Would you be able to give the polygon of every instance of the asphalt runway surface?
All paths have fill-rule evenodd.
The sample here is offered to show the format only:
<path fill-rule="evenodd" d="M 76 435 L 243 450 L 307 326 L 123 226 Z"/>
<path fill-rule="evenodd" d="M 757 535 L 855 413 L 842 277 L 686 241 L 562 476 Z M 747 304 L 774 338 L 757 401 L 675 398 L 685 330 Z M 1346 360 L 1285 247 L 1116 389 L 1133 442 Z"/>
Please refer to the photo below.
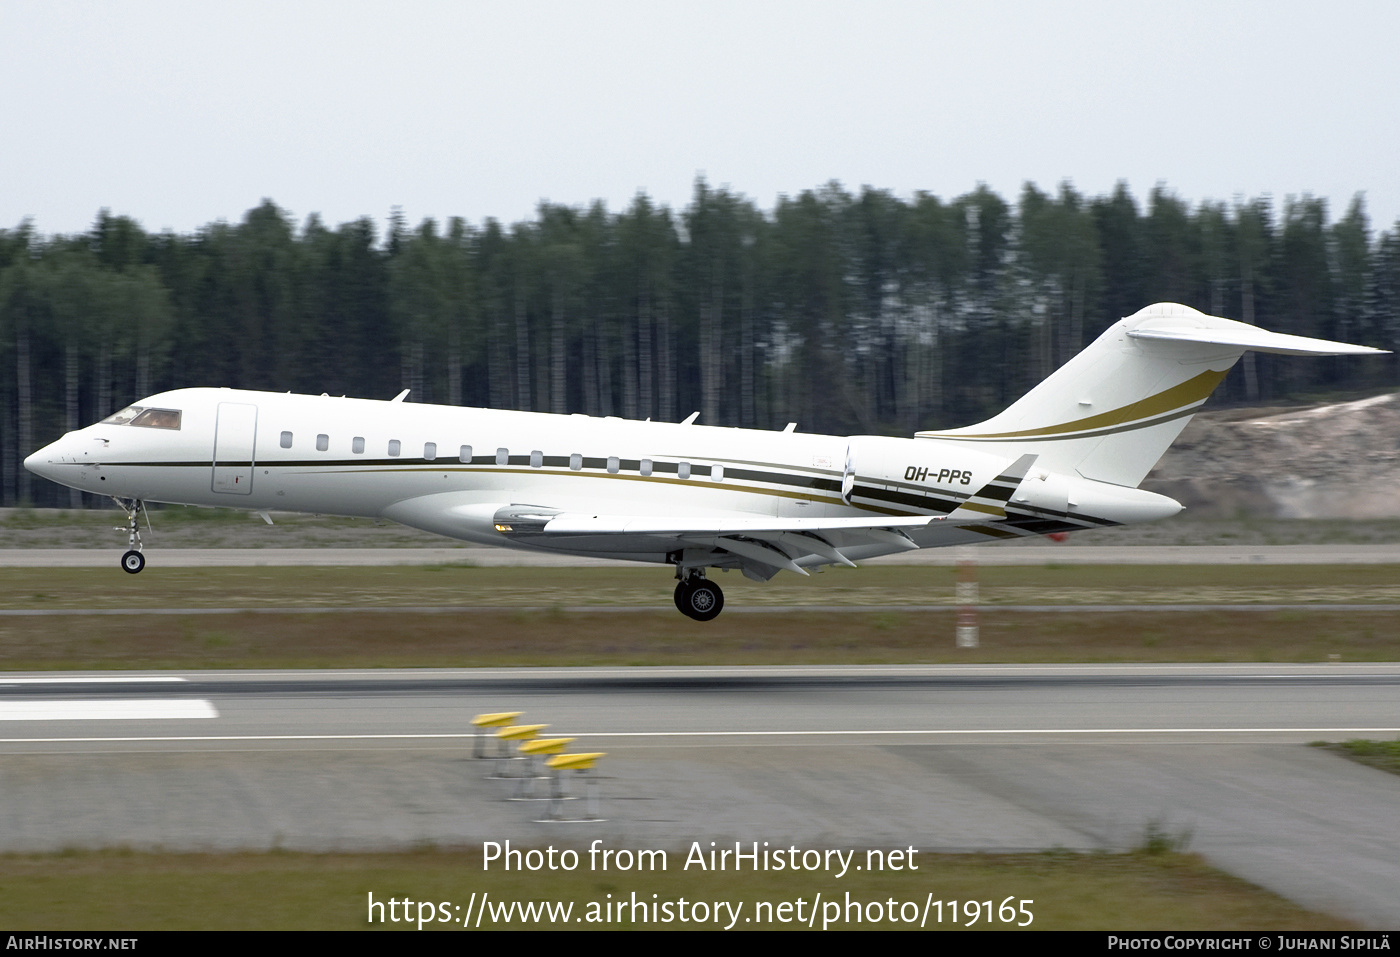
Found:
<path fill-rule="evenodd" d="M 1400 781 L 1307 745 L 1307 741 L 1400 735 L 1400 664 L 1325 665 L 1130 665 L 440 670 L 347 672 L 7 674 L 0 681 L 0 850 L 40 851 L 71 847 L 354 850 L 511 841 L 517 845 L 685 849 L 692 840 L 824 848 L 915 847 L 927 851 L 1121 850 L 1140 844 L 1153 832 L 1184 840 L 1216 865 L 1304 904 L 1381 929 L 1400 925 Z M 549 724 L 546 734 L 577 737 L 571 751 L 604 751 L 597 782 L 599 822 L 539 823 L 545 803 L 507 800 L 521 784 L 488 779 L 498 762 L 474 759 L 473 714 L 521 710 L 521 722 Z M 586 799 L 563 804 L 567 817 L 588 816 Z"/>

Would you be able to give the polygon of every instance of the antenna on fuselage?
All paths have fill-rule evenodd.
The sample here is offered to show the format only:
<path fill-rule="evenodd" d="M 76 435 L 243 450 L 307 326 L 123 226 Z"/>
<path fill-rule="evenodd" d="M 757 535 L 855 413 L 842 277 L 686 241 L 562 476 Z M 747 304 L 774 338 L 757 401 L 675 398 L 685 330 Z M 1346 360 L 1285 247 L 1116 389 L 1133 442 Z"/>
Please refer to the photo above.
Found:
<path fill-rule="evenodd" d="M 694 424 L 701 412 L 697 410 L 685 418 L 680 424 L 683 425 L 689 425 Z"/>
<path fill-rule="evenodd" d="M 402 402 L 410 393 L 411 389 L 404 389 L 391 400 L 391 402 Z"/>

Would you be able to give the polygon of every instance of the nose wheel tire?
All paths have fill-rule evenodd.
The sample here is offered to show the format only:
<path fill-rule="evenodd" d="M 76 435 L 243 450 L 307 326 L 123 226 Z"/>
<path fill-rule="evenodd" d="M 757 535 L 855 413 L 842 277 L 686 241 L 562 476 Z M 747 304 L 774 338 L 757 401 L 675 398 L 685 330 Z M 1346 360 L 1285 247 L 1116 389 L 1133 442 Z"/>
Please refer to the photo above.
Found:
<path fill-rule="evenodd" d="M 710 621 L 719 615 L 723 607 L 723 594 L 719 586 L 705 579 L 695 579 L 681 582 L 677 585 L 674 595 L 676 605 L 682 613 L 698 621 Z"/>
<path fill-rule="evenodd" d="M 146 509 L 141 499 L 126 499 L 114 496 L 113 501 L 127 514 L 127 525 L 125 529 L 119 527 L 114 530 L 127 532 L 129 549 L 121 556 L 120 564 L 123 570 L 130 574 L 137 574 L 145 568 L 145 560 L 141 551 L 142 547 L 138 516 Z M 147 522 L 149 530 L 149 516 Z"/>

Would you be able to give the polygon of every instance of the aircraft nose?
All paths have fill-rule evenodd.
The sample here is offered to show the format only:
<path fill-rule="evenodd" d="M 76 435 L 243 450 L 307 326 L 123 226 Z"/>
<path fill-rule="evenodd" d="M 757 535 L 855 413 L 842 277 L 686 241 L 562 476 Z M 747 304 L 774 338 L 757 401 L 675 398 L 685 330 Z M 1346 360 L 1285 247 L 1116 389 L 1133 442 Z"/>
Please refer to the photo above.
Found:
<path fill-rule="evenodd" d="M 70 433 L 36 451 L 24 459 L 23 464 L 27 470 L 46 479 L 62 484 L 67 484 L 79 462 Z"/>
<path fill-rule="evenodd" d="M 23 462 L 24 467 L 30 472 L 45 478 L 52 479 L 51 467 L 56 457 L 53 443 L 36 451 L 25 458 Z"/>

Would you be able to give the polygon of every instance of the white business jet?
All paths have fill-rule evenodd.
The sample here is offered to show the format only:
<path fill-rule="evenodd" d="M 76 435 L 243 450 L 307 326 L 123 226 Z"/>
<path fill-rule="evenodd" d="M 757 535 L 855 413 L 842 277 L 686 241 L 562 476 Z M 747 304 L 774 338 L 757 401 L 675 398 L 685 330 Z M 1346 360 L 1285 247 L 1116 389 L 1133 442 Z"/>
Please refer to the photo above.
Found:
<path fill-rule="evenodd" d="M 736 569 L 755 580 L 907 550 L 1165 519 L 1183 507 L 1171 498 L 1136 487 L 1245 350 L 1298 355 L 1375 354 L 1384 350 L 1281 334 L 1173 304 L 1157 304 L 1124 319 L 1007 410 L 978 425 L 903 438 L 817 435 L 700 426 L 693 415 L 680 424 L 414 404 L 383 401 L 204 388 L 183 389 L 156 394 L 92 426 L 68 434 L 25 459 L 26 468 L 57 483 L 114 498 L 127 512 L 129 545 L 120 565 L 133 574 L 145 567 L 137 518 L 147 501 L 383 518 L 446 536 L 483 544 L 670 565 L 676 577 L 675 604 L 685 615 L 704 622 L 720 614 L 724 595 L 706 569 Z"/>

